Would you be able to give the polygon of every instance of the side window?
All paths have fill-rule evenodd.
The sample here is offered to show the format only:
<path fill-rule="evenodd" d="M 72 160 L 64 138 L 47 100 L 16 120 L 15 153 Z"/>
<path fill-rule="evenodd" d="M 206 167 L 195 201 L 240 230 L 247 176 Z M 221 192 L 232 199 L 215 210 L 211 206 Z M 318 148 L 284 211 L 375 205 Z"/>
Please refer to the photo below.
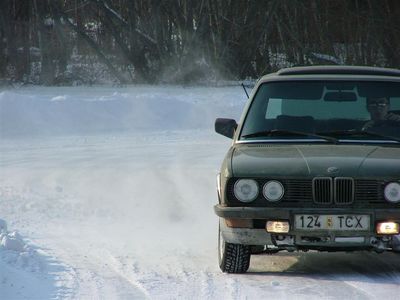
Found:
<path fill-rule="evenodd" d="M 400 111 L 400 98 L 398 97 L 390 97 L 390 110 L 393 110 Z"/>

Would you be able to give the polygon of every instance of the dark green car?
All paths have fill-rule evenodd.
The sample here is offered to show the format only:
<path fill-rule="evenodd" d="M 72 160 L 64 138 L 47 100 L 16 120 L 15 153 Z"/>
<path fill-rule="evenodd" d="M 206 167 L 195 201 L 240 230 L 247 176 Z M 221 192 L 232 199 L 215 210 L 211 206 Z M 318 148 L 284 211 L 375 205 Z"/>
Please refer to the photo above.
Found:
<path fill-rule="evenodd" d="M 216 214 L 220 217 L 219 232 L 219 262 L 222 272 L 241 273 L 248 270 L 251 255 L 257 252 L 274 253 L 282 250 L 293 251 L 342 251 L 373 250 L 377 252 L 389 251 L 400 251 L 399 225 L 400 221 L 400 71 L 392 69 L 342 66 L 320 66 L 283 69 L 260 79 L 254 88 L 238 124 L 233 119 L 217 119 L 214 126 L 217 132 L 234 140 L 224 160 L 218 178 L 218 189 L 219 203 L 215 207 Z"/>

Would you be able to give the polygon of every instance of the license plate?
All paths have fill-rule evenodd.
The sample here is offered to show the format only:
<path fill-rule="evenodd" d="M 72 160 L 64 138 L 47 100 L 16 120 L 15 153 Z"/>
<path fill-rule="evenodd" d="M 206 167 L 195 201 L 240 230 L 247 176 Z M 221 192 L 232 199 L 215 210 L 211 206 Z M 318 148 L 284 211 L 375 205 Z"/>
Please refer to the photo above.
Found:
<path fill-rule="evenodd" d="M 295 228 L 302 230 L 337 230 L 358 231 L 362 231 L 369 230 L 370 226 L 370 215 L 295 215 Z"/>

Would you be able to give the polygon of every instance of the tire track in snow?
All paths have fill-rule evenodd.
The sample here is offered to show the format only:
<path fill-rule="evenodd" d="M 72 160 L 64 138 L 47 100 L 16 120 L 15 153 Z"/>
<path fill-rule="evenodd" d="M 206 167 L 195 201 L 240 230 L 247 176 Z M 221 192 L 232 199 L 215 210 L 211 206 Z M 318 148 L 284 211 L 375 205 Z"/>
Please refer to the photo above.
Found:
<path fill-rule="evenodd" d="M 74 299 L 112 299 L 116 297 L 119 299 L 150 299 L 147 291 L 130 276 L 123 272 L 113 257 L 107 251 L 103 251 L 99 245 L 87 248 L 79 240 L 75 244 L 72 238 L 65 240 L 57 240 L 56 245 L 48 245 L 57 256 L 57 259 L 70 266 L 71 271 L 70 273 L 73 289 L 75 293 L 61 298 Z M 65 282 L 61 281 L 59 283 L 65 286 Z"/>
<path fill-rule="evenodd" d="M 392 265 L 399 266 L 400 257 L 392 257 L 391 253 L 379 254 L 365 252 L 347 253 L 322 253 L 312 252 L 295 254 L 288 254 L 284 252 L 269 257 L 268 261 L 261 256 L 252 261 L 251 268 L 256 266 L 257 273 L 255 275 L 265 279 L 275 278 L 276 283 L 275 290 L 281 290 L 287 287 L 286 293 L 282 295 L 283 300 L 291 295 L 302 298 L 312 299 L 317 298 L 331 298 L 335 299 L 346 298 L 368 299 L 383 298 L 393 299 L 394 295 L 393 293 L 397 288 L 399 281 L 400 267 L 396 268 Z M 381 264 L 380 259 L 390 261 L 391 263 Z M 279 293 L 274 295 L 280 298 Z M 291 260 L 293 260 L 291 264 L 287 264 Z M 275 262 L 275 268 L 271 262 Z M 250 269 L 250 274 L 254 270 Z"/>
<path fill-rule="evenodd" d="M 200 257 L 192 254 L 188 251 L 177 255 L 177 256 L 170 252 L 159 259 L 164 263 L 161 265 L 156 262 L 150 264 L 146 263 L 137 255 L 120 256 L 114 257 L 115 265 L 121 272 L 130 277 L 147 291 L 150 299 L 240 299 L 241 283 L 228 275 L 224 274 L 210 266 L 210 261 L 204 262 L 204 257 Z"/>
<path fill-rule="evenodd" d="M 139 290 L 146 299 L 151 299 L 149 291 L 142 285 L 138 279 L 139 270 L 139 265 L 136 263 L 132 264 L 133 268 L 129 270 L 128 265 L 121 260 L 114 256 L 109 253 L 108 254 L 108 259 L 111 263 L 110 265 L 114 271 L 115 273 L 119 274 L 119 276 L 128 282 L 134 287 Z"/>

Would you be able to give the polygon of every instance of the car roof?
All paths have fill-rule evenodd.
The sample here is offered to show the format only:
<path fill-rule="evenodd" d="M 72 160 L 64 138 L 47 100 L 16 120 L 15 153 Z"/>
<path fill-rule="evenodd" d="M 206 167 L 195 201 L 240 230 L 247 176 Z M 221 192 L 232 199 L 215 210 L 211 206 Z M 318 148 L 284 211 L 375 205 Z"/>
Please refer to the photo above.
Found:
<path fill-rule="evenodd" d="M 283 75 L 320 74 L 343 74 L 366 75 L 400 76 L 400 70 L 394 69 L 373 67 L 359 66 L 332 66 L 319 66 L 299 67 L 287 68 L 279 70 L 277 74 L 281 76 Z"/>
<path fill-rule="evenodd" d="M 268 74 L 262 77 L 261 81 L 266 81 L 308 79 L 342 79 L 346 80 L 355 79 L 365 79 L 369 80 L 376 79 L 385 80 L 383 79 L 399 81 L 400 79 L 400 70 L 395 69 L 375 67 L 359 66 L 343 66 L 321 65 L 319 66 L 310 66 L 286 68 L 280 70 L 275 73 Z"/>

